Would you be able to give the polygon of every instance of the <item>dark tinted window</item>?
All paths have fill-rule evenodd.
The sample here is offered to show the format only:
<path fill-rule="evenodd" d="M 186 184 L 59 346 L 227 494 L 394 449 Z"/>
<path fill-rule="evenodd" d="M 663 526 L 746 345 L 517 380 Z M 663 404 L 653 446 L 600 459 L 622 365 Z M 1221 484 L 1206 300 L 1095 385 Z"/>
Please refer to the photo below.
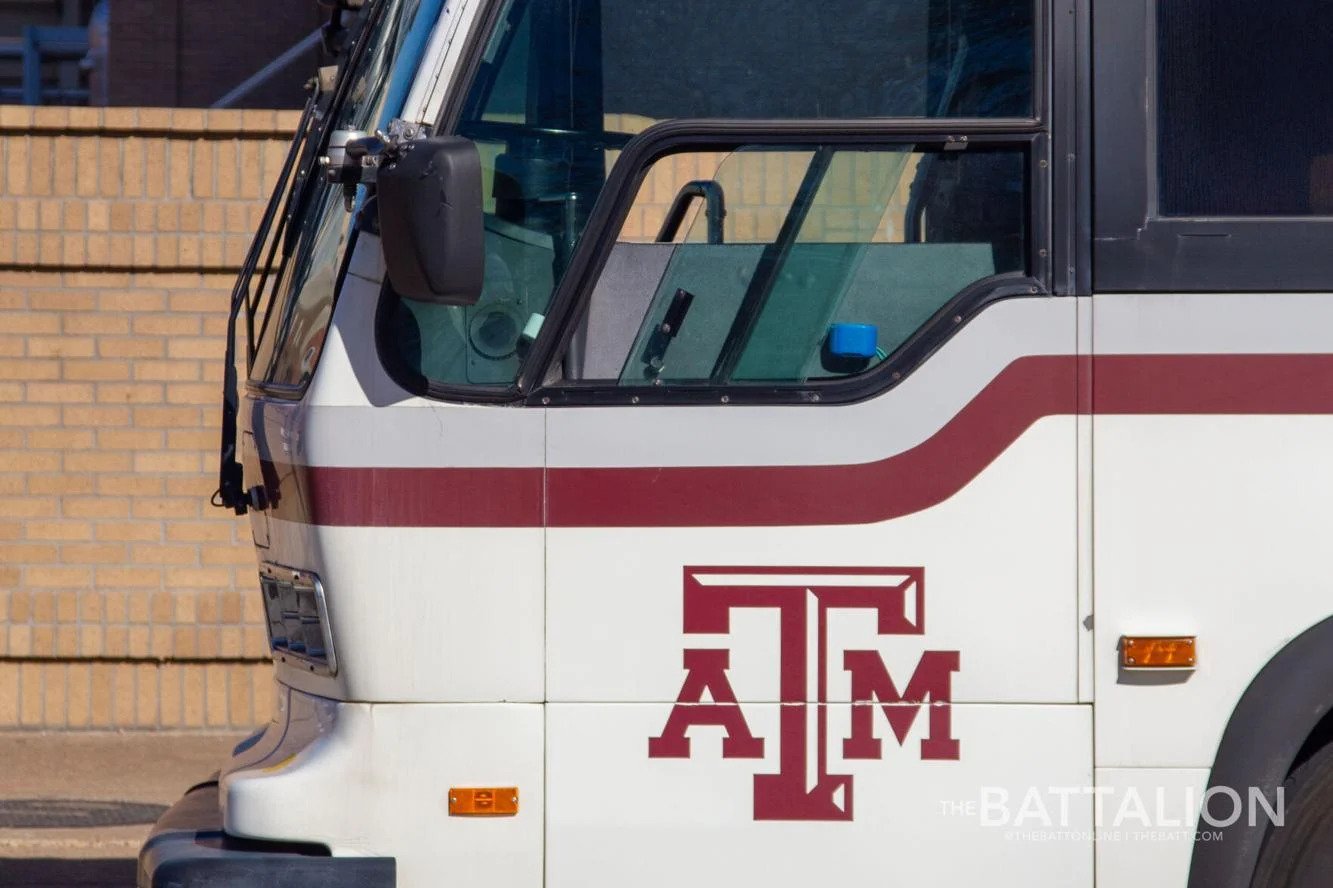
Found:
<path fill-rule="evenodd" d="M 529 124 L 586 121 L 605 115 L 628 115 L 644 123 L 675 118 L 1025 117 L 1033 115 L 1033 3 L 1025 0 L 749 0 L 605 0 L 515 0 L 494 37 L 483 70 L 470 95 L 471 115 L 496 120 L 523 120 Z M 627 121 L 607 119 L 610 131 Z"/>
<path fill-rule="evenodd" d="M 1251 0 L 1159 0 L 1158 7 L 1158 118 L 1159 210 L 1165 216 L 1274 216 L 1333 215 L 1333 77 L 1329 77 L 1329 62 L 1333 49 L 1333 4 L 1325 0 L 1283 0 L 1274 3 Z"/>
<path fill-rule="evenodd" d="M 1033 3 L 1022 0 L 769 0 L 606 0 L 601 11 L 607 110 L 656 119 L 690 117 L 809 118 L 828 117 L 1018 117 L 1032 114 Z"/>

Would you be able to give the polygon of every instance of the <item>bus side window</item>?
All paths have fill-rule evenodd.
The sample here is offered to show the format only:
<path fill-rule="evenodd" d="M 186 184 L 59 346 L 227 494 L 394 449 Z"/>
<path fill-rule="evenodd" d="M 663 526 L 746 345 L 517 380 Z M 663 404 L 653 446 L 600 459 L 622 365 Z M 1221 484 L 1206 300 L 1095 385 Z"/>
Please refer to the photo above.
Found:
<path fill-rule="evenodd" d="M 882 363 L 960 291 L 981 280 L 1007 272 L 1025 272 L 1028 239 L 1025 152 L 1006 148 L 947 153 L 911 145 L 868 146 L 744 147 L 725 153 L 684 153 L 661 159 L 649 169 L 589 301 L 565 370 L 570 381 L 626 386 L 670 385 L 792 384 L 857 375 Z"/>
<path fill-rule="evenodd" d="M 1295 0 L 1266 4 L 1242 0 L 1178 0 L 1158 6 L 1159 85 L 1158 128 L 1160 208 L 1164 216 L 1284 216 L 1329 215 L 1333 208 L 1333 86 L 1328 76 L 1329 43 L 1313 37 L 1333 33 L 1333 7 L 1321 0 Z"/>
<path fill-rule="evenodd" d="M 1333 83 L 1327 75 L 1328 35 L 1333 32 L 1333 6 L 1320 0 L 1257 3 L 1246 0 L 1152 0 L 1146 3 L 1098 3 L 1092 8 L 1093 58 L 1093 290 L 1113 292 L 1324 292 L 1333 287 L 1333 171 Z"/>

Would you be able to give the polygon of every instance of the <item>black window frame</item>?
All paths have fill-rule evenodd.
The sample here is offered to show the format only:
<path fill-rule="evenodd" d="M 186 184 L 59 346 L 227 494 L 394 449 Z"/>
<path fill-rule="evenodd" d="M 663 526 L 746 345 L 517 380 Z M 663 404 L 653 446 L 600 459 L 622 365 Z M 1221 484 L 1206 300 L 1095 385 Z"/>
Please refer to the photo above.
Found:
<path fill-rule="evenodd" d="M 839 404 L 871 398 L 898 384 L 987 305 L 1004 298 L 1050 296 L 1050 197 L 1044 172 L 1049 166 L 1049 138 L 1035 119 L 1022 129 L 1008 123 L 941 121 L 842 120 L 832 133 L 828 121 L 750 121 L 678 120 L 655 125 L 629 143 L 589 221 L 584 240 L 553 297 L 548 316 L 551 320 L 538 338 L 517 380 L 520 392 L 530 392 L 527 403 L 545 406 L 671 404 Z M 1026 152 L 1029 202 L 1026 222 L 1029 238 L 1028 273 L 997 274 L 978 281 L 953 296 L 919 329 L 875 368 L 855 376 L 797 381 L 627 386 L 614 381 L 566 382 L 553 378 L 642 183 L 655 161 L 683 150 L 718 152 L 765 144 L 787 147 L 826 145 L 838 146 L 931 145 L 940 150 L 981 150 L 993 146 L 1020 146 Z"/>
<path fill-rule="evenodd" d="M 731 403 L 837 404 L 873 397 L 896 385 L 987 305 L 1002 298 L 1066 296 L 1091 293 L 1090 48 L 1090 0 L 1034 0 L 1033 111 L 1031 118 L 902 118 L 791 120 L 675 120 L 658 123 L 631 139 L 608 176 L 565 275 L 548 303 L 547 321 L 513 383 L 503 386 L 440 384 L 425 378 L 406 365 L 391 343 L 389 324 L 396 296 L 386 282 L 377 305 L 375 324 L 376 353 L 386 374 L 411 395 L 447 402 L 547 406 L 599 403 L 720 403 L 724 394 Z M 635 195 L 626 170 L 641 173 L 641 164 L 627 163 L 633 153 L 643 157 L 659 140 L 728 140 L 745 134 L 754 139 L 790 139 L 798 134 L 828 143 L 933 141 L 948 137 L 1030 141 L 1030 230 L 1033 276 L 1004 281 L 989 278 L 961 292 L 889 358 L 870 372 L 847 378 L 775 385 L 767 390 L 751 385 L 709 389 L 662 386 L 655 390 L 546 384 L 574 329 L 575 310 L 591 296 L 590 288 L 608 256 L 621 220 L 612 218 L 612 209 Z M 505 0 L 489 0 L 466 39 L 453 84 L 444 99 L 434 132 L 454 132 L 495 27 L 506 6 Z"/>
<path fill-rule="evenodd" d="M 1157 117 L 1159 108 L 1156 12 L 1159 0 L 1119 0 L 1113 3 L 1099 3 L 1092 9 L 1093 47 L 1093 288 L 1098 291 L 1157 292 L 1313 292 L 1333 290 L 1333 216 L 1270 217 L 1252 216 L 1181 217 L 1161 215 L 1158 208 Z"/>

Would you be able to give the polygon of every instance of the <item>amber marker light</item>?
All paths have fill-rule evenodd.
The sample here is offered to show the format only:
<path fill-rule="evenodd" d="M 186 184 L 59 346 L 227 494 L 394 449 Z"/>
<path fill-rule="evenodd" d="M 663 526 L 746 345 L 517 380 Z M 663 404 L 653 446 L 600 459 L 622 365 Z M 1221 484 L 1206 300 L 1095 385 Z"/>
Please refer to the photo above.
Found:
<path fill-rule="evenodd" d="M 518 814 L 518 787 L 454 787 L 449 790 L 448 812 L 450 816 L 512 816 Z"/>
<path fill-rule="evenodd" d="M 1120 643 L 1121 666 L 1126 669 L 1192 669 L 1196 667 L 1196 638 L 1192 636 L 1122 636 Z"/>

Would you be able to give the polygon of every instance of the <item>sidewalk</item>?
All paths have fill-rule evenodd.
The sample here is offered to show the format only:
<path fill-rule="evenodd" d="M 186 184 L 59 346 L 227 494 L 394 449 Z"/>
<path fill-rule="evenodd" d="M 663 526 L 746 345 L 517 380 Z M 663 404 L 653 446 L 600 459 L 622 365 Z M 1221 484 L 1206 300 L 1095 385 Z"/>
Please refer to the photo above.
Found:
<path fill-rule="evenodd" d="M 214 772 L 244 734 L 62 733 L 0 733 L 0 887 L 5 888 L 115 888 L 134 885 L 136 853 L 157 816 L 188 788 Z"/>

